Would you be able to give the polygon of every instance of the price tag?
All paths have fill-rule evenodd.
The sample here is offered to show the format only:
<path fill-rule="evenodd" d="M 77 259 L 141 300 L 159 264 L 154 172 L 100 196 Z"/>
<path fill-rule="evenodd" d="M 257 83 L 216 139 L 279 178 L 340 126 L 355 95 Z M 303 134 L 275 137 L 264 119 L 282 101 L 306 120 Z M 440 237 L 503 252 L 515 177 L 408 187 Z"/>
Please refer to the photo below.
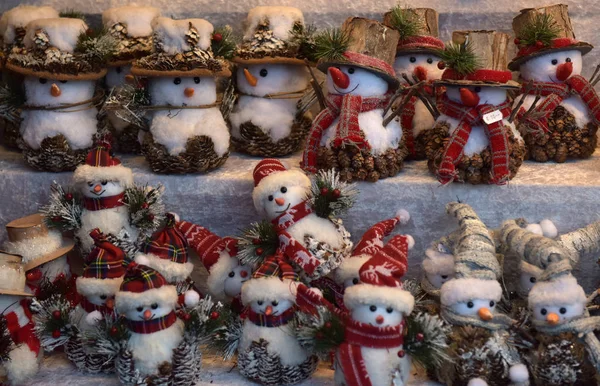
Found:
<path fill-rule="evenodd" d="M 500 110 L 497 110 L 483 115 L 483 121 L 488 125 L 502 120 L 503 116 Z"/>

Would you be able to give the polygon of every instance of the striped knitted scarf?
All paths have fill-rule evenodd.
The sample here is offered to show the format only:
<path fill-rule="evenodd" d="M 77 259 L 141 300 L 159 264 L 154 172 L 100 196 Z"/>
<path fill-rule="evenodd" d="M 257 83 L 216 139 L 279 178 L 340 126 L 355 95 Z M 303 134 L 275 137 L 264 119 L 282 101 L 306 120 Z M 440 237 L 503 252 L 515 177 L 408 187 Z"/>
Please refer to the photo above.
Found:
<path fill-rule="evenodd" d="M 509 167 L 509 155 L 508 132 L 501 119 L 488 124 L 484 123 L 484 115 L 500 110 L 503 119 L 509 116 L 511 112 L 510 102 L 506 101 L 500 105 L 482 105 L 470 108 L 449 100 L 445 94 L 439 105 L 440 112 L 452 118 L 459 120 L 458 126 L 454 131 L 445 147 L 443 157 L 437 172 L 439 181 L 443 184 L 448 184 L 457 178 L 456 166 L 460 161 L 463 155 L 464 148 L 469 138 L 473 126 L 486 126 L 492 156 L 491 183 L 498 184 L 503 184 L 507 182 L 510 176 Z"/>
<path fill-rule="evenodd" d="M 251 309 L 248 309 L 247 317 L 249 321 L 260 327 L 278 327 L 286 324 L 295 317 L 295 310 L 293 307 L 278 315 L 267 315 L 256 312 Z"/>
<path fill-rule="evenodd" d="M 105 209 L 109 209 L 122 206 L 124 205 L 123 198 L 124 200 L 124 192 L 117 195 L 108 197 L 93 198 L 89 197 L 84 197 L 84 206 L 87 210 L 92 211 L 96 211 Z"/>
<path fill-rule="evenodd" d="M 168 328 L 172 326 L 177 320 L 176 312 L 172 311 L 172 312 L 162 317 L 156 318 L 155 319 L 138 321 L 128 320 L 126 322 L 128 327 L 132 332 L 140 334 L 149 334 L 157 332 Z"/>
<path fill-rule="evenodd" d="M 517 322 L 505 314 L 495 314 L 493 320 L 485 321 L 476 316 L 467 316 L 458 314 L 448 307 L 442 305 L 441 312 L 442 318 L 449 323 L 456 326 L 469 326 L 480 327 L 491 331 L 502 330 L 506 330 Z"/>
<path fill-rule="evenodd" d="M 313 122 L 310 134 L 307 139 L 307 144 L 303 155 L 302 168 L 307 171 L 312 173 L 316 172 L 317 151 L 324 133 L 339 116 L 339 121 L 336 128 L 336 133 L 332 146 L 337 148 L 346 145 L 357 146 L 362 149 L 363 148 L 370 149 L 370 145 L 366 139 L 364 133 L 360 128 L 358 121 L 359 114 L 377 109 L 381 109 L 385 107 L 391 97 L 389 93 L 379 97 L 362 97 L 358 95 L 347 94 L 341 95 L 332 94 L 328 95 L 326 103 L 327 107 L 319 113 Z"/>

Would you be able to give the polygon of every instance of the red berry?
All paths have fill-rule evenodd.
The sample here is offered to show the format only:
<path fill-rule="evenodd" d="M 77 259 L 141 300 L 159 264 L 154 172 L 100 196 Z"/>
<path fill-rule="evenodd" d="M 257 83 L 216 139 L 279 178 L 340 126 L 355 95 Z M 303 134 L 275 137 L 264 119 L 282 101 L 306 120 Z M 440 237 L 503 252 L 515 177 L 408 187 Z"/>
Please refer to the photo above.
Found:
<path fill-rule="evenodd" d="M 154 214 L 150 213 L 147 215 L 148 220 L 153 221 L 155 217 Z"/>
<path fill-rule="evenodd" d="M 324 187 L 322 187 L 320 192 L 322 196 L 326 196 L 329 192 L 328 188 Z"/>
<path fill-rule="evenodd" d="M 60 216 L 54 216 L 52 219 L 53 222 L 60 222 L 62 221 L 62 217 Z"/>
<path fill-rule="evenodd" d="M 259 257 L 260 256 L 264 253 L 264 249 L 262 248 L 258 248 L 256 249 L 256 253 Z"/>
<path fill-rule="evenodd" d="M 321 340 L 324 338 L 324 334 L 323 333 L 319 331 L 319 332 L 316 333 L 316 339 Z"/>
<path fill-rule="evenodd" d="M 146 202 L 145 202 L 141 204 L 142 209 L 147 209 L 149 208 L 149 204 Z"/>
<path fill-rule="evenodd" d="M 187 322 L 188 321 L 191 319 L 191 315 L 187 313 L 185 313 L 182 315 L 182 319 Z"/>
<path fill-rule="evenodd" d="M 336 198 L 336 199 L 340 197 L 341 193 L 342 192 L 338 189 L 334 189 L 332 193 L 334 198 Z"/>
<path fill-rule="evenodd" d="M 252 239 L 254 240 L 252 241 L 254 245 L 258 245 L 262 242 L 261 241 L 259 238 L 254 238 L 256 239 Z"/>
<path fill-rule="evenodd" d="M 61 334 L 60 330 L 55 330 L 52 332 L 52 336 L 55 340 L 56 339 L 60 338 Z"/>
<path fill-rule="evenodd" d="M 424 334 L 420 333 L 417 333 L 416 335 L 416 339 L 418 342 L 422 342 L 424 339 Z"/>
<path fill-rule="evenodd" d="M 66 195 L 65 193 L 65 198 L 67 201 L 71 201 L 73 198 L 73 194 L 69 193 L 67 193 Z"/>
<path fill-rule="evenodd" d="M 541 48 L 545 45 L 544 44 L 543 42 L 538 40 L 539 41 L 536 41 L 535 45 L 537 48 Z"/>
<path fill-rule="evenodd" d="M 110 335 L 114 337 L 115 336 L 118 334 L 118 330 L 117 327 L 113 326 L 114 327 L 111 327 L 110 331 Z"/>
<path fill-rule="evenodd" d="M 403 358 L 405 355 L 405 351 L 403 350 L 399 350 L 397 354 L 399 358 Z"/>
<path fill-rule="evenodd" d="M 328 322 L 325 323 L 325 328 L 330 329 L 332 327 L 332 323 L 328 321 Z"/>
<path fill-rule="evenodd" d="M 222 38 L 222 34 L 218 33 L 214 33 L 212 37 L 212 40 L 218 43 L 222 41 L 223 37 Z"/>
<path fill-rule="evenodd" d="M 517 45 L 521 44 L 520 43 L 520 39 L 516 38 L 514 40 L 514 44 Z"/>
<path fill-rule="evenodd" d="M 57 320 L 61 318 L 61 312 L 58 310 L 56 310 L 52 312 L 52 317 Z"/>
<path fill-rule="evenodd" d="M 439 61 L 437 65 L 438 69 L 443 70 L 447 67 L 446 66 L 445 62 L 441 61 Z"/>
<path fill-rule="evenodd" d="M 61 281 L 65 280 L 65 276 L 64 273 L 60 273 L 57 277 L 57 279 Z"/>
<path fill-rule="evenodd" d="M 218 319 L 220 315 L 219 314 L 218 312 L 214 311 L 210 313 L 210 319 L 214 320 Z"/>

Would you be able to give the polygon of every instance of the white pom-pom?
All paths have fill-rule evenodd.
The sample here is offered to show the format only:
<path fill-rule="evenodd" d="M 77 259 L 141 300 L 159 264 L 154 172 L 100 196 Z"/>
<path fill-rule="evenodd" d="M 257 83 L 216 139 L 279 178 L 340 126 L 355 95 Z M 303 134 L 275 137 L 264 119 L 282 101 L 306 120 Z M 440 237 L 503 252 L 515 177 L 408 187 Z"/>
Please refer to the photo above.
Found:
<path fill-rule="evenodd" d="M 189 290 L 185 292 L 184 299 L 185 305 L 188 307 L 192 307 L 196 306 L 199 302 L 200 298 L 200 295 L 194 290 Z"/>
<path fill-rule="evenodd" d="M 469 381 L 467 386 L 486 386 L 488 385 L 486 381 L 480 378 L 474 378 Z"/>
<path fill-rule="evenodd" d="M 168 214 L 171 214 L 174 218 L 175 222 L 179 222 L 180 221 L 180 217 L 177 213 L 173 212 L 168 212 Z"/>
<path fill-rule="evenodd" d="M 550 238 L 556 238 L 558 235 L 558 231 L 555 225 L 552 221 L 548 219 L 543 219 L 540 223 L 541 228 L 544 236 Z"/>
<path fill-rule="evenodd" d="M 99 321 L 103 320 L 103 316 L 100 311 L 95 310 L 86 315 L 85 319 L 87 324 L 93 326 L 97 325 Z"/>
<path fill-rule="evenodd" d="M 543 235 L 542 227 L 538 224 L 528 224 L 525 229 L 530 232 L 539 235 Z"/>
<path fill-rule="evenodd" d="M 399 219 L 400 223 L 400 224 L 404 225 L 408 223 L 411 217 L 410 218 L 410 213 L 405 209 L 400 209 L 396 212 L 396 216 L 395 217 Z"/>
<path fill-rule="evenodd" d="M 525 382 L 529 379 L 529 375 L 527 367 L 523 364 L 518 364 L 511 366 L 509 370 L 509 377 L 512 382 Z"/>
<path fill-rule="evenodd" d="M 415 242 L 414 238 L 410 235 L 405 235 L 408 246 L 409 251 L 410 250 L 414 247 L 415 243 Z"/>
<path fill-rule="evenodd" d="M 142 265 L 149 266 L 150 262 L 150 261 L 147 256 L 142 254 L 137 254 L 139 255 L 135 256 L 135 262 L 140 265 Z"/>

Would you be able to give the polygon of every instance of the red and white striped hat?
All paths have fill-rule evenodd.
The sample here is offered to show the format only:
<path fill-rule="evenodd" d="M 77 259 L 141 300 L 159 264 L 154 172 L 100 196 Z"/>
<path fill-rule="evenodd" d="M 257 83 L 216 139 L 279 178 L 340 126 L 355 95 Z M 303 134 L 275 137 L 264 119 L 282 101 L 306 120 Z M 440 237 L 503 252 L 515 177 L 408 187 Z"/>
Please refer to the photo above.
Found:
<path fill-rule="evenodd" d="M 293 186 L 302 186 L 308 191 L 311 185 L 311 181 L 302 171 L 293 169 L 289 170 L 277 159 L 262 159 L 255 167 L 253 174 L 254 183 L 253 198 L 254 204 L 257 211 L 261 212 L 261 201 L 276 191 L 278 191 L 284 186 L 288 187 Z"/>

